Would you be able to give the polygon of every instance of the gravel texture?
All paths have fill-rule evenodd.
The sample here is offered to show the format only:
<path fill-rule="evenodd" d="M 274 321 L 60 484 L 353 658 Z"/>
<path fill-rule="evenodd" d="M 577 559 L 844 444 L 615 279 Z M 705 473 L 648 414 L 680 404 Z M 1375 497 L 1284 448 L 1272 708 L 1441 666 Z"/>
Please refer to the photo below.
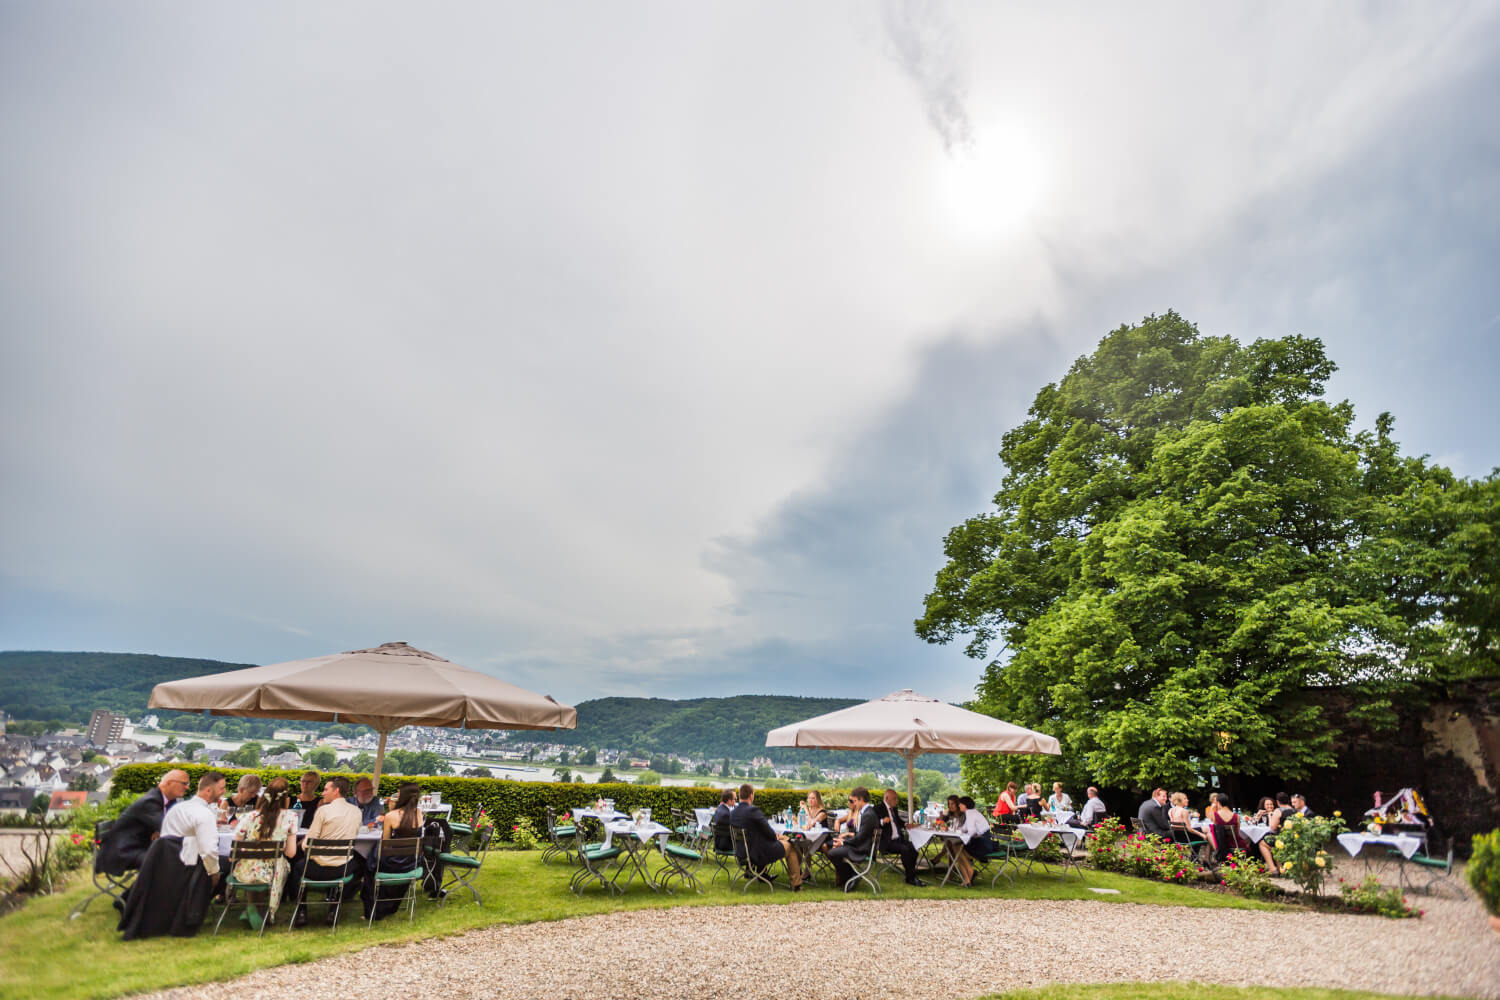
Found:
<path fill-rule="evenodd" d="M 1471 898 L 1422 900 L 1427 915 L 1418 921 L 1314 912 L 1184 908 L 1084 901 L 968 900 L 841 901 L 787 905 L 678 908 L 615 913 L 554 922 L 492 927 L 436 941 L 382 946 L 309 964 L 267 969 L 230 982 L 168 991 L 154 997 L 309 1000 L 379 996 L 533 998 L 544 1000 L 644 997 L 690 1000 L 733 994 L 739 1000 L 782 999 L 792 983 L 823 983 L 830 998 L 962 998 L 1051 983 L 1179 980 L 1232 985 L 1288 985 L 1357 988 L 1386 992 L 1500 998 L 1500 937 L 1489 929 L 1482 908 Z M 847 977 L 850 958 L 888 970 L 886 975 Z"/>

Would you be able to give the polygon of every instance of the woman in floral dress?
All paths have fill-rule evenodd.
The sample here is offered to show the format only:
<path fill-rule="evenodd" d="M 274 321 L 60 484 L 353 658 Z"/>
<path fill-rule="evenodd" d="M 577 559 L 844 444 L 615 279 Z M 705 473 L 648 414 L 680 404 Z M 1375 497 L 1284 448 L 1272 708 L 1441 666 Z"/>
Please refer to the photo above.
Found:
<path fill-rule="evenodd" d="M 266 920 L 273 920 L 290 867 L 290 861 L 297 849 L 298 813 L 289 808 L 288 785 L 285 778 L 276 778 L 267 787 L 254 812 L 240 820 L 235 838 L 241 840 L 273 841 L 283 844 L 283 853 L 273 859 L 241 860 L 235 864 L 232 874 L 235 879 L 244 883 L 269 885 Z"/>

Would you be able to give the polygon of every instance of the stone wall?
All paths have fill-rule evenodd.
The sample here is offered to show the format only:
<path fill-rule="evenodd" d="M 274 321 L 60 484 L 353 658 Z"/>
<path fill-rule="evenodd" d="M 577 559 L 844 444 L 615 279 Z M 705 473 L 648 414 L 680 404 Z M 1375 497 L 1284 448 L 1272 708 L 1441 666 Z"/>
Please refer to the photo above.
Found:
<path fill-rule="evenodd" d="M 1500 827 L 1500 678 L 1424 690 L 1397 708 L 1400 722 L 1394 732 L 1376 732 L 1347 718 L 1350 702 L 1343 692 L 1319 692 L 1318 697 L 1333 723 L 1344 731 L 1336 747 L 1339 765 L 1316 771 L 1309 781 L 1294 784 L 1305 791 L 1314 810 L 1324 814 L 1340 808 L 1352 824 L 1373 804 L 1372 791 L 1391 793 L 1408 786 L 1419 790 L 1435 821 L 1434 851 L 1445 852 L 1451 838 L 1459 855 L 1467 856 L 1471 834 Z"/>

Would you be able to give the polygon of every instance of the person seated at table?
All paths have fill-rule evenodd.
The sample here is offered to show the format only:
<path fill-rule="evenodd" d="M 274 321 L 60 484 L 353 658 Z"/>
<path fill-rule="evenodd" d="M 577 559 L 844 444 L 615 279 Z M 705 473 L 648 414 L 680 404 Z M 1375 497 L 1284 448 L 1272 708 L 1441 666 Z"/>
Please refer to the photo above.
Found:
<path fill-rule="evenodd" d="M 963 796 L 956 799 L 959 806 L 959 824 L 956 831 L 967 836 L 967 841 L 962 842 L 944 839 L 944 847 L 958 867 L 964 888 L 974 888 L 974 858 L 984 859 L 997 852 L 989 825 L 971 797 Z"/>
<path fill-rule="evenodd" d="M 255 811 L 242 818 L 237 825 L 234 839 L 240 841 L 269 841 L 282 844 L 283 854 L 273 859 L 246 859 L 235 863 L 232 874 L 238 882 L 271 886 L 266 898 L 267 912 L 263 920 L 270 923 L 274 918 L 291 866 L 291 860 L 297 853 L 298 814 L 290 808 L 287 779 L 278 776 L 267 786 Z M 261 919 L 253 904 L 255 896 L 250 895 L 251 905 L 247 911 L 252 926 L 258 926 Z"/>
<path fill-rule="evenodd" d="M 1274 797 L 1267 796 L 1260 799 L 1257 811 L 1250 817 L 1250 821 L 1257 824 L 1269 825 L 1276 810 L 1276 803 Z M 1206 810 L 1205 816 L 1209 815 Z"/>
<path fill-rule="evenodd" d="M 881 826 L 880 852 L 884 854 L 896 854 L 900 857 L 905 875 L 906 885 L 923 886 L 927 884 L 916 877 L 918 853 L 906 829 L 906 825 L 899 812 L 899 794 L 891 787 L 884 791 L 881 802 L 874 807 Z"/>
<path fill-rule="evenodd" d="M 1025 805 L 1020 809 L 1027 818 L 1037 818 L 1047 811 L 1046 802 L 1039 783 L 1034 783 L 1026 786 L 1028 790 Z"/>
<path fill-rule="evenodd" d="M 1189 827 L 1193 816 L 1192 812 L 1188 805 L 1188 796 L 1182 792 L 1176 792 L 1170 794 L 1170 805 L 1168 812 L 1170 822 L 1176 826 Z M 1210 809 L 1214 800 L 1211 798 Z"/>
<path fill-rule="evenodd" d="M 375 876 L 377 872 L 406 873 L 414 870 L 415 859 L 409 854 L 387 855 L 383 849 L 388 841 L 401 839 L 420 838 L 423 834 L 424 817 L 417 806 L 422 793 L 420 784 L 405 781 L 400 787 L 392 807 L 379 821 L 382 829 L 382 849 L 376 864 L 367 867 L 362 895 L 364 917 L 369 920 L 373 912 L 374 919 L 379 920 L 397 911 L 407 890 L 407 886 L 392 887 L 387 898 L 379 898 Z"/>
<path fill-rule="evenodd" d="M 820 793 L 815 790 L 810 790 L 805 804 L 807 809 L 809 826 L 820 826 L 829 827 L 829 815 L 823 803 Z"/>
<path fill-rule="evenodd" d="M 1276 795 L 1276 809 L 1271 819 L 1270 826 L 1273 833 L 1279 832 L 1289 816 L 1294 813 L 1288 793 L 1280 790 Z"/>
<path fill-rule="evenodd" d="M 1029 809 L 1032 786 L 1030 783 L 1025 783 L 1022 787 L 1020 794 L 1016 798 L 1016 810 L 1018 814 L 1027 814 Z"/>
<path fill-rule="evenodd" d="M 199 778 L 197 794 L 174 806 L 163 819 L 160 834 L 143 858 L 135 885 L 126 902 L 118 927 L 126 941 L 165 935 L 188 937 L 195 936 L 206 915 L 219 873 L 217 813 L 213 806 L 224 794 L 226 779 L 220 772 L 208 771 Z"/>
<path fill-rule="evenodd" d="M 348 780 L 340 775 L 326 780 L 317 812 L 312 823 L 307 826 L 307 839 L 354 839 L 361 828 L 359 808 L 345 798 L 349 790 Z M 312 854 L 303 852 L 294 864 L 289 881 L 290 891 L 294 896 L 304 878 L 319 881 L 340 879 L 345 874 L 355 875 L 354 884 L 358 884 L 364 868 L 363 859 L 357 852 L 348 858 L 347 869 L 343 852 L 325 852 Z M 292 919 L 293 926 L 303 926 L 307 923 L 306 905 L 298 908 Z M 327 920 L 332 925 L 337 913 L 330 905 Z"/>
<path fill-rule="evenodd" d="M 1167 803 L 1167 793 L 1164 789 L 1156 788 L 1148 799 L 1139 806 L 1137 818 L 1140 822 L 1141 832 L 1171 840 L 1171 825 Z"/>
<path fill-rule="evenodd" d="M 711 822 L 715 840 L 713 849 L 720 854 L 728 854 L 732 852 L 733 846 L 730 830 L 731 814 L 737 803 L 736 795 L 734 789 L 726 788 L 721 791 L 720 802 L 712 815 Z"/>
<path fill-rule="evenodd" d="M 1280 874 L 1269 845 L 1269 837 L 1262 838 L 1258 845 L 1252 843 L 1250 839 L 1240 828 L 1240 821 L 1227 796 L 1221 793 L 1216 802 L 1205 815 L 1208 831 L 1217 859 L 1224 860 L 1235 850 L 1242 850 L 1249 856 L 1258 850 L 1271 874 Z"/>
<path fill-rule="evenodd" d="M 94 861 L 94 871 L 118 877 L 139 868 L 153 841 L 158 837 L 164 816 L 188 789 L 191 780 L 185 771 L 173 768 L 165 773 L 154 788 L 142 794 L 121 812 L 102 841 Z M 129 894 L 127 889 L 121 899 L 115 902 L 116 909 L 122 909 Z"/>
<path fill-rule="evenodd" d="M 938 815 L 938 822 L 946 826 L 962 820 L 959 795 L 949 795 L 947 799 L 946 808 Z"/>
<path fill-rule="evenodd" d="M 361 824 L 372 828 L 378 824 L 384 812 L 384 805 L 376 796 L 373 783 L 370 778 L 362 777 L 356 781 L 354 788 L 354 803 L 361 811 Z"/>
<path fill-rule="evenodd" d="M 801 890 L 800 855 L 786 836 L 778 836 L 760 809 L 754 805 L 755 789 L 747 783 L 739 788 L 739 801 L 731 814 L 730 825 L 743 830 L 743 854 L 737 852 L 738 859 L 762 870 L 780 860 L 785 860 L 793 892 Z"/>
<path fill-rule="evenodd" d="M 1080 813 L 1080 822 L 1086 828 L 1093 828 L 1107 815 L 1107 807 L 1099 796 L 1097 787 L 1090 786 L 1087 790 L 1087 797 Z"/>
<path fill-rule="evenodd" d="M 1291 807 L 1296 814 L 1310 819 L 1316 817 L 1316 813 L 1308 806 L 1306 798 L 1301 793 L 1294 793 L 1291 797 Z"/>
<path fill-rule="evenodd" d="M 846 832 L 841 835 L 839 843 L 830 850 L 829 855 L 834 867 L 837 882 L 847 892 L 856 891 L 849 883 L 856 875 L 850 860 L 857 861 L 861 866 L 868 857 L 872 842 L 878 837 L 881 825 L 873 807 L 870 803 L 870 792 L 860 785 L 849 792 L 849 812 L 846 823 Z"/>
<path fill-rule="evenodd" d="M 1073 811 L 1071 799 L 1063 789 L 1062 782 L 1054 782 L 1051 796 L 1046 799 L 1046 808 L 1055 814 Z"/>
<path fill-rule="evenodd" d="M 237 814 L 255 809 L 262 793 L 262 781 L 258 774 L 246 773 L 240 777 L 237 783 L 236 790 L 229 798 L 230 807 Z"/>
<path fill-rule="evenodd" d="M 992 815 L 996 817 L 1014 816 L 1018 811 L 1018 806 L 1016 794 L 1017 788 L 1015 781 L 1010 781 L 997 799 Z"/>
<path fill-rule="evenodd" d="M 305 830 L 310 828 L 314 815 L 322 803 L 322 798 L 319 791 L 320 774 L 315 770 L 307 770 L 299 777 L 299 793 L 293 808 L 299 810 L 300 827 Z"/>

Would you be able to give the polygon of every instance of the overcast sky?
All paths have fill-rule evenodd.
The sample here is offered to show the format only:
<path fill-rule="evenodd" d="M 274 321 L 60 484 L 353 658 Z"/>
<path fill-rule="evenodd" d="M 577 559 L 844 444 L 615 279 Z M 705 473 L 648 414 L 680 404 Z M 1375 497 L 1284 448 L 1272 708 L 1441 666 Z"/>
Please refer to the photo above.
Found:
<path fill-rule="evenodd" d="M 1478 476 L 1500 463 L 1495 408 L 1500 299 L 1500 4 L 948 5 L 939 3 L 159 4 L 0 1 L 0 648 L 147 652 L 265 663 L 401 640 L 563 698 L 771 693 L 873 697 L 906 685 L 952 700 L 970 695 L 983 664 L 912 635 L 949 527 L 987 507 L 1003 473 L 995 452 L 1037 392 L 1115 326 L 1175 307 L 1209 335 L 1322 337 L 1340 368 L 1331 392 L 1354 403 L 1362 427 L 1390 409 L 1403 447 Z"/>

